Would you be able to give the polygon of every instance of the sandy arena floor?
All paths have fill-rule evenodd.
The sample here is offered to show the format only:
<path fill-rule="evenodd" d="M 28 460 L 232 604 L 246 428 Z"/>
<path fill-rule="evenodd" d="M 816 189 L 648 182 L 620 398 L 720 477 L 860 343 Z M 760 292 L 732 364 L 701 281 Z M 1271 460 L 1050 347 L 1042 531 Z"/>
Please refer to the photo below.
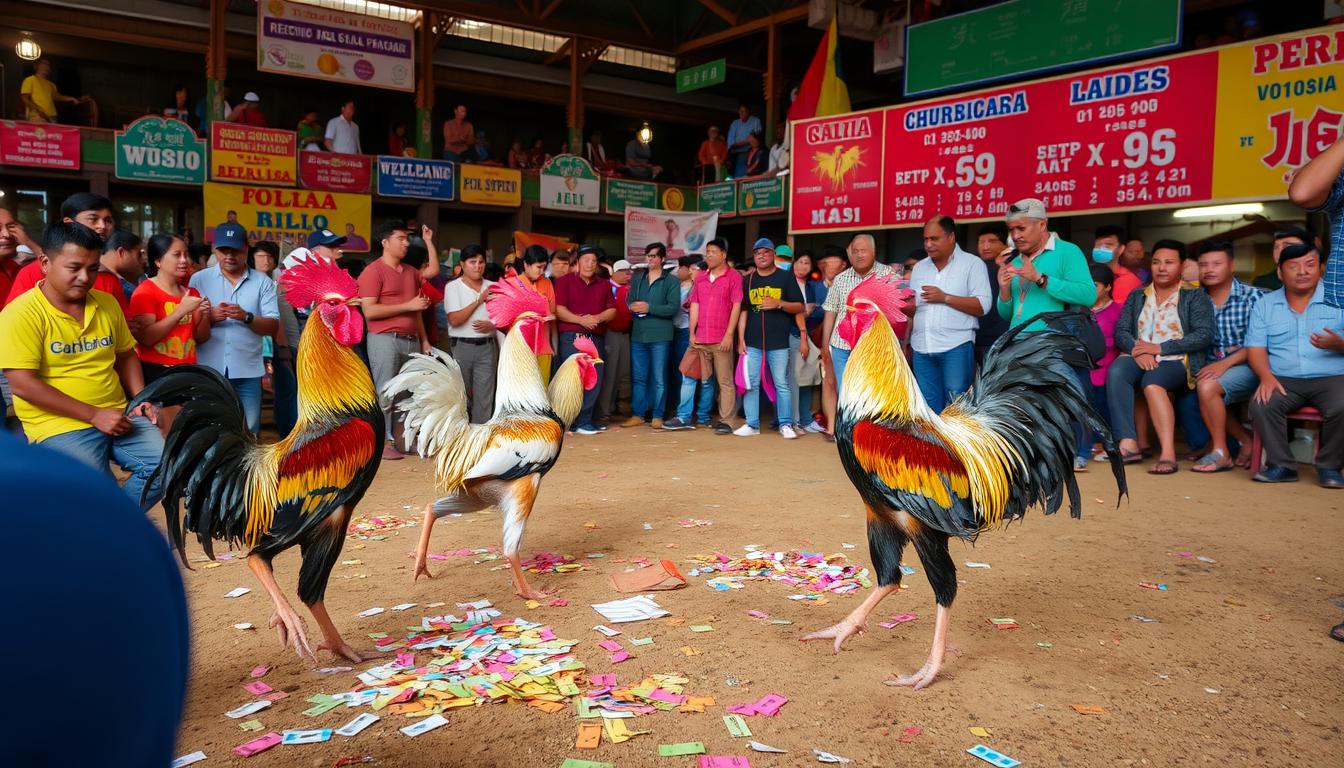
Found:
<path fill-rule="evenodd" d="M 574 650 L 592 672 L 615 671 L 623 684 L 649 673 L 684 673 L 688 692 L 717 700 L 703 715 L 661 711 L 632 721 L 653 733 L 595 750 L 576 750 L 574 709 L 551 715 L 516 703 L 449 710 L 449 725 L 413 740 L 397 732 L 402 718 L 388 715 L 357 737 L 304 746 L 281 746 L 245 761 L 230 750 L 254 737 L 222 714 L 253 698 L 241 688 L 253 666 L 274 665 L 265 682 L 292 695 L 257 715 L 267 730 L 338 728 L 354 715 L 342 707 L 318 717 L 302 716 L 307 696 L 353 688 L 353 673 L 317 677 L 265 629 L 271 605 L 240 559 L 185 573 L 193 619 L 193 680 L 178 752 L 205 751 L 206 765 L 329 766 L 342 755 L 369 754 L 385 766 L 514 766 L 556 768 L 567 757 L 613 763 L 620 768 L 696 765 L 694 757 L 658 757 L 659 743 L 703 741 L 712 755 L 746 755 L 755 767 L 817 765 L 813 747 L 849 758 L 856 765 L 985 766 L 964 750 L 981 742 L 1031 766 L 1341 766 L 1344 697 L 1344 646 L 1326 636 L 1329 626 L 1344 619 L 1344 584 L 1337 547 L 1344 538 L 1344 495 L 1308 483 L 1262 487 L 1237 474 L 1151 477 L 1131 467 L 1131 499 L 1116 510 L 1113 485 L 1102 470 L 1082 475 L 1084 517 L 1029 515 L 1024 524 L 984 535 L 975 547 L 952 543 L 962 585 L 952 616 L 949 657 L 941 680 L 919 692 L 881 685 L 887 674 L 916 670 L 927 654 L 935 613 L 931 591 L 913 550 L 904 559 L 920 569 L 874 616 L 916 611 L 920 619 L 885 630 L 873 624 L 836 657 L 827 644 L 800 645 L 800 636 L 844 617 L 863 597 L 831 595 L 824 606 L 787 600 L 792 590 L 779 583 L 749 582 L 744 589 L 715 593 L 695 577 L 685 589 L 656 595 L 684 625 L 657 620 L 625 626 L 626 635 L 656 639 L 613 667 L 591 628 L 602 620 L 588 604 L 619 598 L 605 575 L 629 567 L 614 560 L 742 552 L 743 545 L 844 553 L 867 566 L 863 512 L 831 446 L 814 435 L 790 443 L 770 434 L 750 439 L 636 429 L 568 439 L 561 461 L 544 483 L 523 552 L 606 553 L 578 573 L 535 578 L 570 601 L 568 607 L 528 610 L 510 588 L 507 573 L 460 556 L 430 563 L 438 578 L 412 584 L 410 554 L 420 528 L 400 529 L 383 541 L 348 541 L 342 558 L 360 563 L 335 567 L 327 597 L 332 616 L 354 646 L 372 649 L 368 632 L 402 633 L 420 610 L 358 618 L 364 609 L 401 603 L 490 599 L 505 613 L 552 625 L 559 636 L 582 640 Z M 429 463 L 412 459 L 386 463 L 355 518 L 386 514 L 417 518 L 433 491 Z M 728 705 L 755 700 L 771 691 L 790 699 L 776 718 L 747 718 L 755 739 L 790 752 L 760 755 L 729 735 L 722 720 Z M 492 511 L 439 522 L 431 551 L 499 545 L 499 516 Z M 277 559 L 277 579 L 292 596 L 299 559 L 297 548 Z M 795 623 L 772 626 L 745 614 L 754 608 Z M 674 521 L 688 517 L 713 520 L 711 527 L 683 529 Z M 1021 629 L 995 630 L 990 617 L 1015 617 Z M 1079 715 L 1074 704 L 1103 706 L 1107 714 Z M 907 744 L 897 740 L 909 725 L 923 730 Z M 239 585 L 254 591 L 236 600 L 222 596 Z M 1140 588 L 1139 582 L 1164 582 L 1167 592 Z M 715 631 L 692 634 L 687 625 L 705 623 Z M 989 570 L 962 567 L 966 560 L 990 563 Z M 676 651 L 687 644 L 702 652 L 689 658 Z M 750 683 L 728 688 L 726 675 Z M 250 621 L 259 631 L 233 629 Z"/>

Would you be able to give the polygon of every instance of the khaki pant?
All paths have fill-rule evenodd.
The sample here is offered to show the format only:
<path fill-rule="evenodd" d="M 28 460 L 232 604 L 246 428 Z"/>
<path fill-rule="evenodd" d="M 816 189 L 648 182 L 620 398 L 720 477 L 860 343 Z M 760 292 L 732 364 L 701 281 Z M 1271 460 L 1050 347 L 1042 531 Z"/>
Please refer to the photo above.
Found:
<path fill-rule="evenodd" d="M 736 412 L 736 391 L 734 378 L 735 354 L 731 351 L 721 351 L 716 344 L 707 344 L 695 343 L 691 347 L 696 350 L 700 357 L 701 374 L 700 381 L 707 382 L 712 374 L 717 381 L 719 392 L 718 412 L 721 422 L 733 423 Z"/>

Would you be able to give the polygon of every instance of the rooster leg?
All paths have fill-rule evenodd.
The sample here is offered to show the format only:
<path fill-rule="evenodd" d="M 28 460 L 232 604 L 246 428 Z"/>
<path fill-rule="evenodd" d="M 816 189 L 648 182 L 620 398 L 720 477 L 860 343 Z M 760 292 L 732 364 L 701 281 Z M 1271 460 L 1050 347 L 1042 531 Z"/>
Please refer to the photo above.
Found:
<path fill-rule="evenodd" d="M 330 617 L 323 602 L 320 601 L 308 606 L 323 634 L 323 641 L 319 646 L 319 650 L 326 650 L 353 663 L 359 663 L 379 655 L 375 653 L 358 651 L 345 642 Z"/>
<path fill-rule="evenodd" d="M 527 520 L 531 512 L 541 478 L 538 473 L 514 480 L 500 491 L 496 503 L 503 515 L 503 551 L 510 565 L 515 591 L 519 596 L 527 599 L 540 600 L 549 597 L 548 593 L 537 590 L 527 583 L 518 554 Z"/>
<path fill-rule="evenodd" d="M 884 681 L 887 685 L 910 686 L 917 690 L 924 688 L 933 682 L 939 673 L 944 656 L 946 641 L 946 632 L 950 614 L 950 606 L 938 605 L 933 643 L 928 660 L 919 671 L 909 675 L 899 675 Z"/>
<path fill-rule="evenodd" d="M 261 583 L 273 601 L 275 612 L 270 621 L 270 626 L 275 627 L 281 646 L 291 647 L 298 655 L 312 666 L 316 666 L 317 660 L 315 653 L 307 638 L 305 623 L 281 591 L 275 579 L 269 559 L 260 554 L 254 553 L 248 556 L 248 566 Z"/>
<path fill-rule="evenodd" d="M 957 593 L 956 570 L 948 550 L 948 536 L 930 528 L 923 528 L 914 535 L 912 539 L 934 593 L 937 604 L 936 622 L 933 643 L 928 659 L 921 669 L 911 675 L 899 675 L 884 681 L 887 685 L 910 686 L 917 690 L 932 684 L 943 663 L 951 605 Z"/>
<path fill-rule="evenodd" d="M 428 570 L 427 559 L 432 528 L 437 519 L 446 515 L 475 512 L 485 508 L 487 504 L 473 494 L 458 494 L 443 497 L 428 504 L 425 509 L 422 524 L 422 528 L 417 547 L 413 582 L 422 575 L 432 579 L 434 575 Z"/>
<path fill-rule="evenodd" d="M 879 586 L 871 592 L 869 596 L 842 621 L 830 627 L 810 633 L 800 639 L 804 642 L 822 639 L 833 639 L 834 652 L 838 654 L 845 640 L 856 634 L 862 634 L 866 629 L 866 620 L 871 612 L 881 600 L 899 589 L 898 583 Z"/>

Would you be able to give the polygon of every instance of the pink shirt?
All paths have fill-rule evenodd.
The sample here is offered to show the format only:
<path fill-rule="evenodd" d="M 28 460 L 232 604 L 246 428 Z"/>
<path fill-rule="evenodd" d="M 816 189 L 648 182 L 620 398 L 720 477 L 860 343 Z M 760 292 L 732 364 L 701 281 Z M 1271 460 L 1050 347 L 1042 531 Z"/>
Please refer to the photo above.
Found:
<path fill-rule="evenodd" d="M 694 343 L 719 344 L 727 331 L 733 308 L 741 304 L 743 297 L 743 280 L 738 272 L 730 267 L 722 274 L 711 281 L 709 269 L 696 275 L 688 300 L 689 304 L 699 304 Z"/>
<path fill-rule="evenodd" d="M 1091 379 L 1093 386 L 1101 387 L 1106 385 L 1107 373 L 1110 365 L 1119 354 L 1114 339 L 1116 325 L 1122 309 L 1121 303 L 1113 300 L 1110 304 L 1099 310 L 1093 309 L 1094 316 L 1103 334 L 1106 344 L 1106 353 L 1098 362 L 1098 367 L 1090 372 Z"/>

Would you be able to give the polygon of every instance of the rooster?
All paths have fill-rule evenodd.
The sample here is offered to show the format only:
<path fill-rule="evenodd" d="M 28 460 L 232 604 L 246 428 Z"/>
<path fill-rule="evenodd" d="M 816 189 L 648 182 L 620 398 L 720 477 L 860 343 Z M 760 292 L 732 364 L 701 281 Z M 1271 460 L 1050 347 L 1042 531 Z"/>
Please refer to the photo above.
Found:
<path fill-rule="evenodd" d="M 899 588 L 901 553 L 912 542 L 933 588 L 938 608 L 932 648 L 926 664 L 914 674 L 897 676 L 886 683 L 924 688 L 936 678 L 943 660 L 951 604 L 957 592 L 956 570 L 947 548 L 950 536 L 973 542 L 981 531 L 1022 517 L 1030 506 L 1041 505 L 1047 515 L 1060 509 L 1066 488 L 1073 518 L 1081 515 L 1079 493 L 1072 467 L 1075 445 L 1072 422 L 1083 421 L 1102 434 L 1121 496 L 1127 493 L 1122 459 L 1103 421 L 1076 385 L 1075 373 L 1060 354 L 1081 347 L 1077 337 L 1049 330 L 1023 336 L 1005 335 L 994 345 L 971 390 L 937 414 L 927 407 L 890 324 L 902 321 L 909 292 L 879 278 L 868 277 L 849 294 L 846 315 L 838 332 L 853 347 L 840 390 L 836 435 L 841 461 L 866 506 L 869 549 L 879 586 L 842 622 L 806 636 L 803 640 L 832 639 L 837 654 L 846 638 L 863 631 L 868 615 L 881 600 Z"/>
<path fill-rule="evenodd" d="M 444 515 L 498 507 L 503 515 L 503 551 L 511 568 L 515 591 L 524 598 L 539 599 L 546 595 L 527 584 L 517 552 L 542 479 L 559 457 L 565 432 L 581 410 L 584 392 L 597 384 L 598 351 L 590 340 L 583 336 L 574 344 L 578 351 L 559 367 L 548 390 L 543 386 L 535 355 L 550 354 L 546 323 L 549 319 L 547 299 L 511 276 L 493 285 L 486 307 L 496 327 L 511 327 L 500 350 L 494 415 L 487 424 L 469 424 L 464 385 L 457 363 L 442 353 L 415 355 L 383 389 L 386 398 L 405 397 L 396 406 L 405 413 L 406 442 L 421 455 L 435 460 L 437 480 L 448 495 L 427 504 L 415 558 L 413 580 L 422 575 L 433 578 L 426 563 L 433 523 Z"/>
<path fill-rule="evenodd" d="M 183 406 L 166 437 L 163 458 L 151 482 L 162 481 L 168 532 L 185 564 L 184 529 L 194 533 L 212 560 L 214 538 L 249 547 L 248 564 L 274 602 L 272 622 L 282 645 L 289 646 L 311 664 L 317 660 L 303 621 L 277 585 L 272 568 L 273 557 L 297 544 L 302 550 L 297 596 L 308 606 L 323 635 L 322 648 L 357 663 L 364 657 L 342 640 L 323 603 L 330 572 L 340 556 L 351 514 L 372 482 L 379 465 L 384 424 L 370 372 L 352 348 L 363 336 L 363 320 L 352 307 L 359 292 L 354 279 L 331 262 L 314 259 L 284 271 L 279 282 L 293 306 L 315 306 L 297 347 L 298 415 L 296 427 L 286 439 L 274 444 L 259 444 L 248 430 L 242 405 L 227 380 L 211 369 L 193 365 L 174 366 L 138 394 L 127 407 L 128 412 L 144 402 Z M 185 517 L 178 505 L 186 498 Z"/>

